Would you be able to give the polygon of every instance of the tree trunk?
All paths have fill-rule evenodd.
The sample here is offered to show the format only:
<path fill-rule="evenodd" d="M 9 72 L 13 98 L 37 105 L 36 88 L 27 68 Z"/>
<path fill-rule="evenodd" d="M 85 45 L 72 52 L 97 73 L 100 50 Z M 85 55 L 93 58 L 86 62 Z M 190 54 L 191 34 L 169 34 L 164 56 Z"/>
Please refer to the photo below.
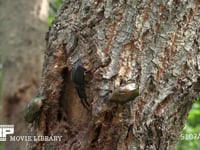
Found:
<path fill-rule="evenodd" d="M 3 111 L 2 109 L 4 115 L 1 124 L 15 124 L 15 135 L 26 135 L 28 124 L 24 120 L 23 116 L 25 107 L 30 99 L 36 95 L 40 80 L 40 75 L 42 70 L 43 52 L 45 48 L 44 41 L 45 33 L 47 26 L 47 17 L 40 15 L 41 11 L 38 11 L 43 7 L 38 8 L 41 2 L 42 1 L 36 0 L 21 0 L 17 1 L 5 0 L 0 2 L 1 8 L 1 15 L 0 19 L 1 29 L 0 31 L 1 35 L 1 42 L 0 49 L 2 50 L 3 60 L 3 84 L 2 99 Z M 3 147 L 7 150 L 11 149 L 20 150 L 24 149 L 26 142 L 5 142 Z M 40 21 L 45 19 L 45 22 Z M 46 13 L 48 16 L 48 11 Z"/>
<path fill-rule="evenodd" d="M 188 113 L 199 92 L 200 76 L 200 39 L 199 35 L 200 13 L 200 9 L 199 1 L 138 1 L 126 0 L 117 1 L 111 0 L 103 1 L 85 0 L 69 1 L 65 0 L 54 22 L 47 35 L 47 45 L 45 55 L 45 61 L 43 71 L 42 82 L 39 95 L 47 97 L 43 105 L 39 119 L 33 124 L 34 134 L 41 135 L 58 135 L 62 136 L 62 142 L 40 142 L 29 144 L 30 148 L 43 149 L 64 149 L 127 150 L 170 150 L 174 149 L 184 125 Z M 88 111 L 82 106 L 70 77 L 71 70 L 73 65 L 79 59 L 84 63 L 85 72 L 86 94 L 92 109 Z M 134 100 L 128 102 L 122 105 L 108 101 L 109 91 L 113 91 L 117 88 L 128 83 L 134 83 L 139 86 L 139 96 Z"/>

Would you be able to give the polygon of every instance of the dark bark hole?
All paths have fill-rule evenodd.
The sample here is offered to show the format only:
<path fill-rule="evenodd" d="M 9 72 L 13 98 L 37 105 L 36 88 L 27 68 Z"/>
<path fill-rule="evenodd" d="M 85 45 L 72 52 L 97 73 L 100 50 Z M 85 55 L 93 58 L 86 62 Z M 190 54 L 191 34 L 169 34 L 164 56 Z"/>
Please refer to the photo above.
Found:
<path fill-rule="evenodd" d="M 113 119 L 113 115 L 112 112 L 106 112 L 105 115 L 105 122 L 111 123 L 112 119 Z"/>
<path fill-rule="evenodd" d="M 118 1 L 120 0 L 114 0 L 112 1 L 113 5 L 114 5 L 120 2 Z"/>
<path fill-rule="evenodd" d="M 125 139 L 128 139 L 132 132 L 133 125 L 130 125 L 128 128 L 127 134 Z"/>
<path fill-rule="evenodd" d="M 62 117 L 62 113 L 60 109 L 57 115 L 58 121 L 61 121 Z"/>
<path fill-rule="evenodd" d="M 99 127 L 98 125 L 95 131 L 95 134 L 93 140 L 90 142 L 93 144 L 97 141 L 100 134 L 101 133 L 102 125 L 100 123 Z"/>
<path fill-rule="evenodd" d="M 62 75 L 63 80 L 62 85 L 61 96 L 59 102 L 59 107 L 58 120 L 61 121 L 61 120 L 67 122 L 68 124 L 80 126 L 88 123 L 88 119 L 90 119 L 88 112 L 83 106 L 81 103 L 80 99 L 75 88 L 75 86 L 72 80 L 71 79 L 71 71 L 68 70 L 68 68 L 63 68 Z"/>
<path fill-rule="evenodd" d="M 69 79 L 67 78 L 70 78 L 70 74 L 68 70 L 68 68 L 64 68 L 61 74 L 63 79 L 63 87 L 61 91 L 61 97 L 59 103 L 59 108 L 60 108 L 58 113 L 57 116 L 58 114 L 57 118 L 58 116 L 58 121 L 62 121 L 60 120 L 66 121 L 67 117 L 66 119 L 66 111 L 64 110 L 68 109 L 64 107 L 66 107 L 65 96 L 65 94 L 66 90 L 65 92 L 66 86 L 67 84 Z"/>

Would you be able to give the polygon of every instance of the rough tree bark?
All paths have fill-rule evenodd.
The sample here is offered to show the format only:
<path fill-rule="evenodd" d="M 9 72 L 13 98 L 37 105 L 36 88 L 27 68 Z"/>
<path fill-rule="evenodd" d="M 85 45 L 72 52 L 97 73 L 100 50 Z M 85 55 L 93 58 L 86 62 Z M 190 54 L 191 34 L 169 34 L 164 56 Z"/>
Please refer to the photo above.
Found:
<path fill-rule="evenodd" d="M 2 85 L 3 87 L 1 104 L 3 109 L 1 112 L 3 119 L 1 120 L 1 124 L 15 124 L 15 135 L 26 135 L 28 124 L 24 120 L 23 116 L 25 107 L 30 99 L 36 95 L 39 85 L 42 68 L 43 56 L 43 52 L 45 48 L 44 39 L 48 24 L 47 25 L 48 10 L 46 10 L 46 17 L 45 14 L 45 10 L 41 11 L 42 7 L 41 0 L 20 0 L 16 1 L 6 0 L 2 0 L 0 3 L 1 8 L 0 11 L 0 27 L 1 43 L 0 48 L 2 52 L 3 66 L 3 81 Z M 4 149 L 8 150 L 10 149 L 21 150 L 25 148 L 26 142 L 4 142 Z"/>
<path fill-rule="evenodd" d="M 173 150 L 179 138 L 189 111 L 199 92 L 200 76 L 200 39 L 199 35 L 200 13 L 200 6 L 198 0 L 163 1 L 119 0 L 97 0 L 80 0 L 74 1 L 70 0 L 66 0 L 63 4 L 55 20 L 46 37 L 47 43 L 43 72 L 42 81 L 39 94 L 47 97 L 43 105 L 41 114 L 38 120 L 32 126 L 35 135 L 62 135 L 62 142 L 40 142 L 29 144 L 32 149 L 65 149 L 126 150 L 137 150 L 141 149 L 148 150 Z M 75 90 L 74 86 L 70 79 L 70 73 L 72 65 L 79 57 L 84 64 L 86 71 L 85 75 L 86 79 L 86 88 L 88 99 L 92 107 L 90 112 L 83 108 Z M 108 90 L 112 90 L 130 81 L 136 83 L 139 87 L 139 95 L 135 100 L 122 105 L 109 102 L 107 98 Z"/>

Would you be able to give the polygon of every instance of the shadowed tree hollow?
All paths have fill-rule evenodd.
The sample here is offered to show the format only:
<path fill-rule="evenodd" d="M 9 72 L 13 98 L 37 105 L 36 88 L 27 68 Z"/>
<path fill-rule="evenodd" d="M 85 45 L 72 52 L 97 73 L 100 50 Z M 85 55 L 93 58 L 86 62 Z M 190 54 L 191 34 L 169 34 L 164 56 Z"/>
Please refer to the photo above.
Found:
<path fill-rule="evenodd" d="M 75 1 L 65 0 L 46 37 L 46 43 L 45 62 L 43 68 L 42 80 L 39 95 L 46 97 L 39 117 L 32 125 L 32 134 L 43 135 L 62 135 L 62 142 L 43 142 L 29 143 L 30 148 L 43 149 L 68 149 L 123 150 L 170 150 L 174 149 L 184 125 L 188 113 L 200 90 L 200 39 L 199 35 L 200 27 L 200 6 L 198 0 L 184 1 L 167 1 L 111 0 L 104 1 L 100 0 L 79 0 Z M 88 112 L 83 106 L 77 94 L 74 83 L 71 80 L 71 72 L 73 64 L 78 60 L 81 60 L 85 70 L 85 86 L 88 101 L 92 109 Z M 139 87 L 139 95 L 134 99 L 123 104 L 109 101 L 109 96 L 115 89 L 133 82 Z"/>

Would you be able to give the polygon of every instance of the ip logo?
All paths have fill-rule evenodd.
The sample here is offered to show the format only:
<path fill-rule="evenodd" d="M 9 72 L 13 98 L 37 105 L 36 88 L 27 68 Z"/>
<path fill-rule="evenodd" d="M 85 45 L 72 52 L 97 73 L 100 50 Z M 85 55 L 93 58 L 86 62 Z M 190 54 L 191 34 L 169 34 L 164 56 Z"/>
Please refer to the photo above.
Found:
<path fill-rule="evenodd" d="M 0 125 L 0 141 L 6 141 L 6 136 L 10 134 L 13 134 L 14 132 L 14 125 Z"/>

